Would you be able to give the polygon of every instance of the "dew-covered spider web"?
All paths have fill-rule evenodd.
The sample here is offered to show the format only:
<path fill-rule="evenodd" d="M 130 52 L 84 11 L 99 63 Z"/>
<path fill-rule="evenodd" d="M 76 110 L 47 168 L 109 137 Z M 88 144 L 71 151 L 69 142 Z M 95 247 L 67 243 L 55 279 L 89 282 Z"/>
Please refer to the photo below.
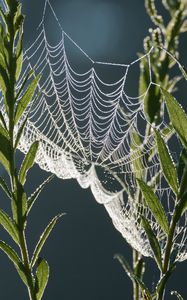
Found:
<path fill-rule="evenodd" d="M 89 57 L 64 31 L 49 1 L 46 1 L 41 23 L 36 33 L 36 39 L 24 52 L 23 72 L 17 86 L 17 90 L 21 86 L 29 70 L 34 70 L 32 77 L 42 74 L 38 87 L 38 92 L 17 127 L 20 127 L 24 119 L 28 114 L 28 122 L 26 126 L 19 147 L 25 154 L 33 142 L 39 139 L 40 143 L 37 159 L 38 165 L 43 169 L 53 173 L 60 178 L 65 179 L 75 178 L 83 188 L 90 188 L 97 202 L 104 205 L 115 226 L 132 246 L 145 256 L 152 256 L 152 251 L 144 231 L 139 222 L 139 214 L 143 213 L 150 222 L 152 228 L 156 234 L 164 252 L 166 238 L 147 208 L 139 200 L 139 196 L 135 178 L 144 172 L 147 181 L 152 182 L 156 177 L 157 183 L 155 190 L 163 203 L 169 220 L 175 201 L 171 191 L 163 182 L 158 156 L 155 150 L 155 140 L 152 125 L 148 123 L 144 109 L 144 100 L 150 90 L 156 86 L 152 77 L 152 69 L 151 56 L 155 48 L 151 48 L 146 54 L 127 64 L 118 64 L 106 62 L 98 62 Z M 177 260 L 187 259 L 186 242 L 186 219 L 184 216 L 183 224 L 177 227 L 174 246 L 178 253 Z M 134 87 L 130 91 L 129 82 L 134 81 L 138 85 L 139 67 L 142 61 L 146 62 L 148 73 L 148 86 L 140 96 Z M 164 117 L 157 127 L 167 141 L 172 132 Z M 46 18 L 50 14 L 56 24 L 56 29 L 59 37 L 55 39 L 47 25 Z M 166 50 L 162 49 L 163 53 L 178 63 Z"/>

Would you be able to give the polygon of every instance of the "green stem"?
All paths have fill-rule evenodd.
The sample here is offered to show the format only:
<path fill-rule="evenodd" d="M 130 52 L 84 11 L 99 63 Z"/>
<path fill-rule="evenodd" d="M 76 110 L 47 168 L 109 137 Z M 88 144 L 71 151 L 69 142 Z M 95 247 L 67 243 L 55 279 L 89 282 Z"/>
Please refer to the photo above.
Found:
<path fill-rule="evenodd" d="M 28 291 L 30 300 L 37 300 L 35 290 L 33 278 L 32 271 L 30 265 L 30 263 L 28 253 L 26 240 L 25 236 L 25 232 L 23 231 L 19 233 L 20 245 L 20 247 L 22 258 L 24 265 L 26 273 L 28 286 Z"/>
<path fill-rule="evenodd" d="M 139 294 L 140 292 L 138 283 L 135 281 L 133 281 L 133 300 L 139 300 Z M 134 248 L 133 251 L 133 269 L 134 271 L 136 267 L 139 260 L 139 254 Z"/>
<path fill-rule="evenodd" d="M 16 63 L 15 59 L 14 50 L 14 39 L 15 35 L 14 28 L 14 11 L 10 12 L 10 21 L 8 24 L 8 29 L 10 37 L 8 47 L 9 63 L 8 67 L 9 79 L 9 91 L 7 95 L 8 104 L 9 108 L 9 126 L 10 148 L 10 178 L 12 194 L 14 195 L 14 200 L 17 207 L 17 215 L 19 215 L 19 209 L 20 205 L 19 201 L 22 201 L 22 198 L 18 199 L 19 198 L 17 194 L 19 189 L 18 184 L 16 171 L 15 164 L 15 158 L 14 137 L 14 121 L 15 99 L 15 84 L 16 86 L 15 77 Z M 25 274 L 27 278 L 27 285 L 29 297 L 30 300 L 37 300 L 36 295 L 32 272 L 30 265 L 29 257 L 28 253 L 26 240 L 25 235 L 25 228 L 23 225 L 22 216 L 17 216 L 17 225 L 19 232 L 19 245 L 24 266 L 25 270 Z"/>
<path fill-rule="evenodd" d="M 169 270 L 170 266 L 170 258 L 172 250 L 173 240 L 175 230 L 177 222 L 178 222 L 177 211 L 177 206 L 176 206 L 174 211 L 173 218 L 172 218 L 169 232 L 167 240 L 165 252 L 164 257 L 163 266 L 161 274 L 161 278 L 166 275 L 166 274 Z M 159 290 L 157 290 L 157 300 L 162 300 L 164 299 L 165 289 L 166 283 L 169 277 L 169 275 L 167 279 L 167 280 L 162 281 L 162 282 L 159 286 Z"/>

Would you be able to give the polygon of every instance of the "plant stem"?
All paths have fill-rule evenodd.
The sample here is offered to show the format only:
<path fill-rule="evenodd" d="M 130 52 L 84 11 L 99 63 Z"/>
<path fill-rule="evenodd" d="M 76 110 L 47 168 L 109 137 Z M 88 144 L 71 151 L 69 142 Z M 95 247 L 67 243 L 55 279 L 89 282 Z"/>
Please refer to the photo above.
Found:
<path fill-rule="evenodd" d="M 22 259 L 24 263 L 26 273 L 27 277 L 28 285 L 28 291 L 30 300 L 36 300 L 36 295 L 34 287 L 33 277 L 31 268 L 30 267 L 30 263 L 28 253 L 26 240 L 25 235 L 24 229 L 19 235 L 20 243 L 20 247 L 21 251 Z"/>
<path fill-rule="evenodd" d="M 173 218 L 172 218 L 169 232 L 166 245 L 165 251 L 163 264 L 163 268 L 161 274 L 161 279 L 169 271 L 170 263 L 170 258 L 172 250 L 173 240 L 175 230 L 178 219 L 177 214 L 177 206 L 176 206 L 174 211 Z M 167 280 L 165 280 L 164 280 L 159 287 L 159 289 L 157 292 L 157 300 L 164 300 L 165 288 Z M 167 279 L 170 277 L 168 275 L 168 277 Z"/>
<path fill-rule="evenodd" d="M 14 26 L 14 16 L 15 12 L 10 10 L 9 14 L 10 16 L 10 23 L 9 21 L 8 26 L 10 37 L 8 46 L 9 64 L 8 68 L 9 78 L 9 92 L 7 95 L 7 100 L 9 108 L 8 116 L 9 120 L 9 127 L 10 149 L 10 178 L 12 194 L 15 198 L 11 201 L 14 201 L 17 209 L 17 218 L 16 222 L 19 233 L 19 245 L 24 266 L 24 269 L 27 280 L 27 287 L 30 300 L 37 300 L 36 295 L 32 272 L 30 265 L 29 257 L 28 253 L 26 240 L 25 235 L 25 227 L 23 223 L 23 219 L 22 210 L 20 215 L 19 207 L 22 207 L 22 197 L 18 197 L 18 192 L 19 188 L 17 179 L 17 175 L 15 165 L 15 158 L 14 137 L 14 122 L 15 100 L 15 89 L 16 83 L 15 76 L 16 64 L 16 60 L 14 52 L 14 41 L 15 37 Z M 14 216 L 14 214 L 12 208 L 12 212 Z"/>
<path fill-rule="evenodd" d="M 133 283 L 133 300 L 139 300 L 139 295 L 140 291 L 139 290 L 139 286 L 137 282 L 135 280 Z M 133 269 L 134 271 L 138 263 L 139 259 L 139 254 L 134 248 L 133 251 Z"/>

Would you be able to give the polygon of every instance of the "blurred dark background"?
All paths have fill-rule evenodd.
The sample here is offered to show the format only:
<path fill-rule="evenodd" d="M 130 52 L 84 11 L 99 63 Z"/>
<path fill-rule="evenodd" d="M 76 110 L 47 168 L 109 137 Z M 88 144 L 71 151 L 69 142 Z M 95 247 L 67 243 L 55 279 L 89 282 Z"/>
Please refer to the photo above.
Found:
<path fill-rule="evenodd" d="M 29 245 L 31 251 L 45 226 L 54 215 L 60 212 L 68 213 L 58 224 L 43 250 L 42 254 L 48 261 L 50 265 L 50 279 L 43 300 L 132 300 L 131 283 L 118 262 L 113 259 L 113 255 L 117 252 L 123 253 L 127 260 L 131 261 L 131 250 L 119 232 L 115 230 L 110 219 L 103 206 L 96 203 L 90 191 L 81 189 L 75 180 L 63 181 L 56 178 L 46 189 L 33 209 L 28 227 Z M 148 33 L 148 29 L 153 26 L 146 13 L 143 0 L 126 1 L 117 0 L 50 0 L 58 16 L 63 28 L 84 50 L 93 60 L 121 63 L 128 63 L 137 57 L 137 52 L 143 52 L 143 39 Z M 0 291 L 2 300 L 16 300 L 27 299 L 27 293 L 16 272 L 2 252 L 0 258 Z M 41 22 L 44 1 L 33 0 L 31 1 L 23 0 L 23 10 L 26 15 L 25 30 L 25 48 L 35 37 L 37 25 Z M 178 264 L 177 270 L 171 279 L 167 289 L 177 289 L 186 300 L 187 297 L 187 288 L 185 281 L 187 270 L 187 263 Z M 28 190 L 30 192 L 48 175 L 35 165 L 30 175 Z M 147 270 L 146 281 L 151 289 L 151 282 L 155 283 L 158 277 L 151 259 L 146 259 L 148 265 Z M 181 60 L 183 64 L 187 64 L 186 53 L 187 38 L 183 37 L 181 41 Z M 51 33 L 55 35 L 57 25 L 49 22 Z M 180 96 L 184 100 L 185 86 L 180 84 Z M 2 198 L 2 206 L 8 207 L 7 200 Z M 8 239 L 1 228 L 3 239 Z M 20 153 L 18 159 L 23 158 Z M 168 295 L 167 299 L 174 298 Z"/>

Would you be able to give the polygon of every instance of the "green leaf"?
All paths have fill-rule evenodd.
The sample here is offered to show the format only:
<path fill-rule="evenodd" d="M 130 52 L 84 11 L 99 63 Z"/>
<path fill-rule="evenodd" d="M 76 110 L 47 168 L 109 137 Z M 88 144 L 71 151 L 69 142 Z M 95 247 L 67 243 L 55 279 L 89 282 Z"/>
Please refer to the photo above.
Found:
<path fill-rule="evenodd" d="M 148 90 L 146 95 L 144 98 L 144 110 L 146 117 L 150 123 L 152 123 L 156 121 L 160 116 L 161 105 L 161 101 L 160 88 L 156 85 L 151 85 Z"/>
<path fill-rule="evenodd" d="M 3 227 L 8 233 L 16 243 L 17 244 L 19 245 L 19 235 L 16 225 L 12 219 L 1 209 L 0 210 L 0 223 Z"/>
<path fill-rule="evenodd" d="M 23 57 L 22 42 L 23 44 L 23 34 L 21 34 L 18 41 L 16 48 L 16 81 L 17 81 L 20 75 L 22 69 Z"/>
<path fill-rule="evenodd" d="M 176 219 L 179 220 L 183 214 L 184 214 L 187 209 L 187 192 L 185 192 L 181 197 L 179 202 L 176 207 Z"/>
<path fill-rule="evenodd" d="M 178 65 L 185 80 L 187 80 L 187 73 L 184 67 L 180 64 L 178 64 Z"/>
<path fill-rule="evenodd" d="M 35 285 L 36 293 L 36 298 L 37 300 L 41 300 L 44 293 L 45 289 L 46 288 L 49 277 L 49 266 L 46 260 L 42 259 L 41 258 L 38 262 L 38 266 L 36 270 L 36 275 L 35 279 L 36 279 Z"/>
<path fill-rule="evenodd" d="M 9 259 L 13 262 L 16 269 L 24 283 L 27 285 L 27 280 L 26 276 L 24 272 L 24 267 L 19 257 L 15 251 L 16 250 L 14 250 L 8 245 L 3 241 L 0 241 L 0 249 L 7 255 Z"/>
<path fill-rule="evenodd" d="M 2 111 L 0 111 L 0 119 L 4 128 L 7 129 L 7 127 L 4 117 L 2 113 Z"/>
<path fill-rule="evenodd" d="M 182 197 L 183 195 L 187 190 L 187 152 L 185 148 L 182 149 L 179 159 L 178 167 L 177 172 L 178 170 L 178 176 L 180 185 L 179 192 L 179 197 Z"/>
<path fill-rule="evenodd" d="M 8 134 L 6 129 L 0 125 L 0 161 L 4 167 L 7 171 L 9 174 L 10 170 L 10 164 L 9 166 L 10 158 L 10 142 Z"/>
<path fill-rule="evenodd" d="M 142 294 L 146 297 L 148 297 L 144 299 L 151 300 L 153 300 L 152 299 L 151 295 L 148 289 L 143 282 L 143 281 L 136 276 L 131 268 L 128 263 L 122 255 L 118 254 L 117 254 L 113 257 L 118 260 L 125 271 L 127 275 L 128 275 L 132 282 L 136 282 L 139 286 L 141 288 Z"/>
<path fill-rule="evenodd" d="M 29 104 L 33 97 L 39 81 L 41 76 L 39 75 L 37 76 L 36 76 L 30 84 L 25 93 L 19 101 L 16 109 L 15 116 L 15 124 L 17 123 L 24 112 Z"/>
<path fill-rule="evenodd" d="M 187 165 L 187 151 L 184 147 L 181 151 L 178 162 L 177 167 L 177 173 L 180 184 L 182 179 L 182 178 L 185 168 Z"/>
<path fill-rule="evenodd" d="M 1 176 L 0 178 L 0 185 L 6 194 L 10 199 L 12 199 L 12 195 L 11 192 L 8 187 L 5 181 Z"/>
<path fill-rule="evenodd" d="M 33 165 L 36 157 L 37 151 L 39 146 L 39 142 L 37 141 L 35 141 L 31 146 L 26 156 L 25 157 L 20 169 L 19 174 L 19 179 L 20 183 L 24 185 L 26 178 L 27 173 L 30 168 L 32 168 Z"/>
<path fill-rule="evenodd" d="M 9 80 L 6 70 L 4 66 L 4 62 L 2 58 L 2 55 L 0 55 L 0 90 L 1 90 L 5 100 L 6 100 L 6 97 L 7 89 L 9 86 Z"/>
<path fill-rule="evenodd" d="M 15 147 L 16 150 L 18 146 L 21 138 L 24 131 L 24 129 L 26 125 L 28 120 L 28 116 L 27 116 L 20 127 L 17 134 L 14 147 Z"/>
<path fill-rule="evenodd" d="M 153 190 L 145 183 L 141 180 L 137 179 L 139 186 L 144 197 L 146 203 L 152 214 L 159 225 L 166 234 L 170 233 L 169 232 L 169 227 L 165 213 L 163 208 L 159 199 L 155 194 Z"/>
<path fill-rule="evenodd" d="M 162 262 L 161 251 L 159 243 L 149 223 L 145 217 L 143 215 L 141 218 L 141 224 L 143 227 L 149 240 L 150 245 L 154 255 L 155 259 L 156 262 L 160 270 L 162 270 Z"/>
<path fill-rule="evenodd" d="M 62 217 L 65 214 L 60 214 L 56 216 L 55 216 L 45 229 L 38 242 L 34 251 L 31 261 L 31 265 L 33 268 L 35 264 L 44 245 L 51 232 L 55 225 L 58 219 Z"/>
<path fill-rule="evenodd" d="M 19 97 L 25 86 L 27 82 L 31 77 L 33 74 L 34 76 L 34 71 L 33 70 L 29 70 L 23 81 L 23 83 L 21 85 L 20 90 L 19 88 L 18 92 L 16 96 L 16 100 L 18 100 Z"/>
<path fill-rule="evenodd" d="M 143 59 L 140 60 L 140 69 L 139 86 L 139 96 L 142 96 L 147 90 L 150 83 L 150 77 L 149 68 L 149 64 L 147 58 L 142 58 L 143 56 L 143 54 L 139 54 L 139 57 Z"/>
<path fill-rule="evenodd" d="M 184 300 L 184 298 L 176 291 L 171 291 L 171 294 L 172 296 L 176 296 L 178 300 Z"/>
<path fill-rule="evenodd" d="M 132 130 L 131 135 L 131 151 L 132 149 L 131 157 L 132 163 L 133 173 L 135 173 L 136 177 L 140 179 L 142 179 L 145 171 L 144 172 L 144 168 L 141 156 L 141 147 L 142 143 L 139 134 L 134 130 Z"/>
<path fill-rule="evenodd" d="M 53 175 L 51 175 L 40 185 L 28 199 L 28 207 L 27 214 L 29 213 L 32 207 L 42 191 L 45 187 L 55 176 L 56 175 L 51 174 Z"/>
<path fill-rule="evenodd" d="M 159 157 L 164 176 L 168 183 L 171 188 L 176 195 L 178 194 L 178 182 L 176 169 L 171 155 L 167 146 L 165 142 L 159 133 L 160 132 L 155 131 L 156 138 Z"/>
<path fill-rule="evenodd" d="M 162 89 L 162 92 L 165 98 L 167 108 L 171 122 L 181 141 L 184 147 L 187 149 L 187 116 L 181 106 L 173 96 L 169 93 L 166 90 Z"/>

